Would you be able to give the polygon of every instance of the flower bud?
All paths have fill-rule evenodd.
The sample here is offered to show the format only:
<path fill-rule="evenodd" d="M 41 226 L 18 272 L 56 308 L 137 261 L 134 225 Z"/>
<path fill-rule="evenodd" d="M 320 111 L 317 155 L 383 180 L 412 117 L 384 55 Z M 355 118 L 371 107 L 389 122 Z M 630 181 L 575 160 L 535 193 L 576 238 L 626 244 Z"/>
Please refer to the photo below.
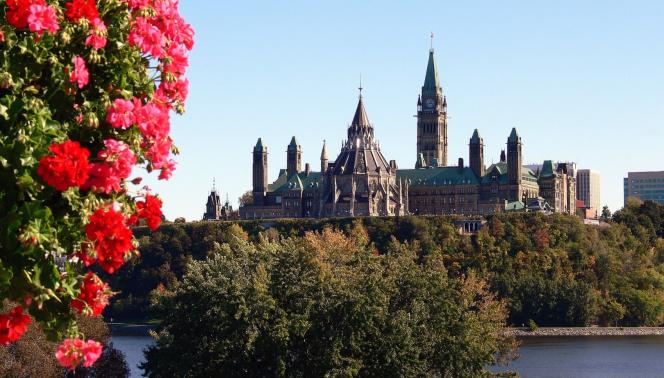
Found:
<path fill-rule="evenodd" d="M 62 40 L 63 44 L 69 44 L 71 41 L 71 37 L 70 33 L 65 30 L 64 30 L 60 32 L 61 42 Z"/>
<path fill-rule="evenodd" d="M 86 120 L 88 127 L 93 128 L 98 128 L 99 126 L 99 122 L 98 118 L 96 114 L 91 112 L 86 114 Z"/>
<path fill-rule="evenodd" d="M 7 89 L 14 85 L 11 74 L 8 72 L 3 72 L 1 73 L 0 74 L 0 89 Z"/>

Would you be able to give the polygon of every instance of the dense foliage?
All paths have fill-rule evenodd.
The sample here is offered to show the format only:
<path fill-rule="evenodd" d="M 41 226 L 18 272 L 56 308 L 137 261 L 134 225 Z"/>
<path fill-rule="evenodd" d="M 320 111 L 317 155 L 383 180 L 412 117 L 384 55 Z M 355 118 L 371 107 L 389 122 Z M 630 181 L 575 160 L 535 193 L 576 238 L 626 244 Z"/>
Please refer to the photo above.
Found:
<path fill-rule="evenodd" d="M 540 325 L 567 325 L 576 326 L 592 324 L 633 326 L 662 324 L 664 317 L 664 245 L 661 235 L 664 207 L 651 202 L 634 203 L 615 213 L 613 222 L 599 226 L 584 225 L 577 217 L 558 215 L 547 216 L 530 213 L 497 215 L 489 219 L 483 230 L 474 236 L 459 235 L 449 218 L 439 217 L 366 218 L 360 219 L 340 218 L 321 220 L 287 220 L 263 222 L 200 222 L 184 224 L 167 224 L 151 235 L 145 228 L 135 230 L 140 242 L 141 256 L 127 263 L 110 281 L 121 291 L 107 309 L 109 315 L 117 318 L 146 319 L 150 293 L 159 288 L 173 286 L 184 273 L 188 261 L 204 259 L 209 251 L 238 237 L 258 242 L 260 233 L 275 241 L 280 236 L 302 236 L 308 231 L 321 231 L 328 226 L 352 234 L 358 228 L 365 230 L 374 248 L 380 253 L 388 251 L 393 238 L 400 242 L 409 242 L 417 255 L 423 257 L 433 253 L 441 253 L 449 276 L 474 274 L 488 282 L 490 289 L 507 302 L 509 312 L 508 323 L 518 326 L 533 321 Z"/>
<path fill-rule="evenodd" d="M 144 370 L 151 377 L 268 376 L 296 377 L 351 376 L 401 377 L 408 376 L 456 377 L 487 375 L 486 366 L 513 349 L 513 341 L 501 335 L 506 316 L 504 304 L 494 299 L 482 281 L 473 276 L 449 279 L 441 253 L 432 253 L 420 260 L 413 245 L 392 242 L 380 256 L 368 242 L 368 236 L 359 228 L 349 237 L 326 228 L 322 233 L 307 232 L 303 237 L 270 240 L 264 236 L 254 243 L 236 237 L 228 244 L 218 245 L 209 251 L 207 260 L 192 262 L 183 278 L 169 290 L 162 290 L 154 297 L 161 322 L 155 345 L 147 349 Z"/>
<path fill-rule="evenodd" d="M 17 306 L 0 317 L 0 345 L 17 341 L 28 328 L 27 311 L 51 340 L 67 338 L 55 354 L 63 367 L 90 366 L 102 353 L 101 344 L 92 340 L 84 341 L 76 323 L 76 314 L 98 315 L 108 302 L 112 290 L 86 267 L 95 264 L 108 273 L 114 273 L 136 250 L 130 226 L 142 221 L 155 229 L 161 220 L 161 200 L 145 188 L 138 187 L 141 177 L 132 177 L 133 167 L 160 172 L 159 179 L 169 179 L 175 164 L 172 155 L 177 152 L 170 137 L 170 115 L 172 111 L 182 112 L 189 85 L 184 75 L 188 64 L 187 55 L 193 44 L 193 31 L 179 14 L 177 0 L 8 0 L 0 2 L 0 225 L 0 298 L 13 300 Z"/>

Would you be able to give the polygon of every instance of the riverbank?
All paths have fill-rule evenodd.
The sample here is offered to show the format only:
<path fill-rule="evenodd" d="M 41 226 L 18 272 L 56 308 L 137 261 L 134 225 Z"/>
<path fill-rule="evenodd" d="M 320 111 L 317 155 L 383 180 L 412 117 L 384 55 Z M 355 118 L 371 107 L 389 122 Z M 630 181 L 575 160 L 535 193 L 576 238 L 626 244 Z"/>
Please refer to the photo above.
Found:
<path fill-rule="evenodd" d="M 529 328 L 522 327 L 520 328 L 509 328 L 506 332 L 507 335 L 519 337 L 542 337 L 553 336 L 557 337 L 572 336 L 664 336 L 664 327 L 541 327 L 531 331 Z"/>
<path fill-rule="evenodd" d="M 129 323 L 113 322 L 107 324 L 109 328 L 111 335 L 116 336 L 149 336 L 150 331 L 155 328 L 155 324 L 145 323 Z"/>

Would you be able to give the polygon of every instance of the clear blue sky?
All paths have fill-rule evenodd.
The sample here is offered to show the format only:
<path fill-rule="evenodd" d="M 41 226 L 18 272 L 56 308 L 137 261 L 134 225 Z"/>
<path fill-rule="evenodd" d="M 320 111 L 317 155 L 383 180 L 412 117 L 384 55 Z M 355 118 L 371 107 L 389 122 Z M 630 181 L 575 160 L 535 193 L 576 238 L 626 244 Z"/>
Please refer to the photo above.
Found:
<path fill-rule="evenodd" d="M 362 74 L 366 107 L 386 159 L 396 159 L 400 167 L 412 167 L 415 162 L 416 100 L 424 79 L 431 32 L 435 33 L 434 45 L 443 88 L 448 100 L 450 163 L 467 156 L 467 142 L 476 127 L 485 139 L 485 162 L 497 161 L 511 128 L 516 126 L 522 136 L 526 163 L 547 159 L 577 161 L 580 167 L 600 170 L 602 177 L 602 202 L 614 209 L 622 207 L 622 179 L 628 170 L 664 170 L 664 1 L 472 1 L 331 1 L 205 1 L 181 0 L 181 11 L 196 30 L 196 45 L 189 60 L 190 95 L 185 116 L 174 117 L 173 135 L 182 153 L 174 176 L 168 183 L 149 181 L 165 200 L 165 214 L 171 219 L 182 215 L 188 220 L 201 219 L 205 202 L 215 176 L 218 189 L 237 206 L 237 197 L 251 188 L 251 150 L 259 136 L 268 145 L 270 181 L 286 163 L 285 148 L 294 134 L 303 148 L 303 160 L 318 168 L 322 139 L 327 139 L 331 158 L 335 158 L 356 105 L 358 80 Z"/>

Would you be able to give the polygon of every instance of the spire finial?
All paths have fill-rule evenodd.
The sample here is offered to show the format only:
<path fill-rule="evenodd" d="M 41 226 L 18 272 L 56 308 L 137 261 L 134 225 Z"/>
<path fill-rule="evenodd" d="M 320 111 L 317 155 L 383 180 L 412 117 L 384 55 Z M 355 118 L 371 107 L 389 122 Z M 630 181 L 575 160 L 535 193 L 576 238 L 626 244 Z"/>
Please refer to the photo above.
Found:
<path fill-rule="evenodd" d="M 432 31 L 430 35 L 431 45 L 431 50 L 433 50 L 433 44 L 434 36 L 434 32 Z"/>
<path fill-rule="evenodd" d="M 360 73 L 359 88 L 358 86 L 359 93 L 359 97 L 362 98 L 362 89 L 363 91 L 362 82 L 362 76 Z"/>
<path fill-rule="evenodd" d="M 216 190 L 216 178 L 213 177 L 213 184 L 212 191 L 215 192 Z"/>

